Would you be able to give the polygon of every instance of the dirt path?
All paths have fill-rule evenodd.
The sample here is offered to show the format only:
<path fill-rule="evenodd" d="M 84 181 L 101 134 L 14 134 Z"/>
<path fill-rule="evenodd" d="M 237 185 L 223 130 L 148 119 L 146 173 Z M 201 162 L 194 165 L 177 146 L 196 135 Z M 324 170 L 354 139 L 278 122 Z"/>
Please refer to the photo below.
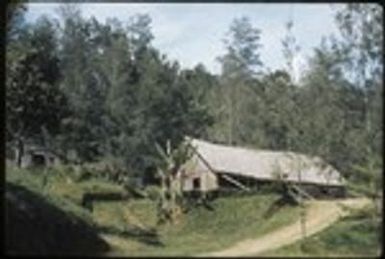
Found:
<path fill-rule="evenodd" d="M 256 239 L 250 239 L 242 241 L 229 248 L 220 251 L 199 255 L 197 256 L 216 256 L 220 257 L 233 256 L 254 256 L 269 250 L 273 250 L 286 245 L 294 243 L 302 238 L 301 224 L 299 220 L 292 224 L 274 231 Z M 339 217 L 347 214 L 348 210 L 343 209 L 344 205 L 350 208 L 361 208 L 369 202 L 367 199 L 363 199 L 349 199 L 333 201 L 312 201 L 307 204 L 308 207 L 306 211 L 306 235 L 308 236 L 318 232 L 324 229 L 337 221 Z"/>

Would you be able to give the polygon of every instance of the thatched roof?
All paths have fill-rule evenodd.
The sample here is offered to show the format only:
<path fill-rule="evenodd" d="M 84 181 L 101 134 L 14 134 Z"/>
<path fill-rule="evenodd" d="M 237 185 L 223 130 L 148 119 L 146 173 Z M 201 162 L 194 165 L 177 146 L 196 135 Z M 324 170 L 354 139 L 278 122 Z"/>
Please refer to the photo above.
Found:
<path fill-rule="evenodd" d="M 244 148 L 234 147 L 210 143 L 205 141 L 195 139 L 191 139 L 191 144 L 194 148 L 200 161 L 197 163 L 201 166 L 209 166 L 211 170 L 217 173 L 225 173 L 250 177 L 262 180 L 275 180 L 279 177 L 284 177 L 287 181 L 309 183 L 323 185 L 330 185 L 339 186 L 344 184 L 343 179 L 338 171 L 318 157 L 311 157 L 301 154 L 290 152 L 284 152 L 261 150 L 255 150 Z"/>

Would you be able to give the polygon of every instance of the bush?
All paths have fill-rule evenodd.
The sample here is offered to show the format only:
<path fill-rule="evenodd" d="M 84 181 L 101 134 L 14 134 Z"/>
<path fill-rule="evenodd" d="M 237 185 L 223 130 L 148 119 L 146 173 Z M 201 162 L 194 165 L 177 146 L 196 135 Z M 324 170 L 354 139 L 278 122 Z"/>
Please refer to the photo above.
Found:
<path fill-rule="evenodd" d="M 148 198 L 155 201 L 156 200 L 160 197 L 161 191 L 159 186 L 151 185 L 153 186 L 150 186 L 146 187 L 145 191 L 147 194 Z"/>

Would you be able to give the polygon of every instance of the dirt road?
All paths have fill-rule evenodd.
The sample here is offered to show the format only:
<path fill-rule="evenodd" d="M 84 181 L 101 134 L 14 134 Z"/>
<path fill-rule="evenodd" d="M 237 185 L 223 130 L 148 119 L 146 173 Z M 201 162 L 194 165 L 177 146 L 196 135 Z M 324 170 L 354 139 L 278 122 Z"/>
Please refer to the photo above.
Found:
<path fill-rule="evenodd" d="M 199 255 L 197 256 L 216 256 L 220 257 L 233 256 L 247 256 L 256 255 L 269 250 L 273 250 L 286 245 L 294 243 L 302 238 L 302 229 L 300 219 L 298 221 L 292 224 L 274 231 L 256 239 L 250 239 L 242 241 L 229 248 L 220 251 Z M 348 210 L 343 209 L 344 205 L 350 208 L 361 208 L 370 201 L 366 199 L 349 199 L 329 201 L 311 201 L 307 204 L 305 230 L 307 236 L 311 235 L 320 231 L 334 223 L 342 216 L 348 213 Z"/>

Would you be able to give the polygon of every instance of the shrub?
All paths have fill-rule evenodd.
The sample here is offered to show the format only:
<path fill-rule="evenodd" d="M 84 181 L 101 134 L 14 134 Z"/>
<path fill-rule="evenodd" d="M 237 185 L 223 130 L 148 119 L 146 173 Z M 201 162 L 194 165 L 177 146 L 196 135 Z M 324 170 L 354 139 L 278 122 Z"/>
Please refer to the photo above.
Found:
<path fill-rule="evenodd" d="M 158 186 L 153 185 L 151 186 L 146 187 L 145 191 L 147 194 L 148 198 L 152 200 L 156 200 L 160 198 L 159 197 L 161 193 L 160 187 Z"/>

